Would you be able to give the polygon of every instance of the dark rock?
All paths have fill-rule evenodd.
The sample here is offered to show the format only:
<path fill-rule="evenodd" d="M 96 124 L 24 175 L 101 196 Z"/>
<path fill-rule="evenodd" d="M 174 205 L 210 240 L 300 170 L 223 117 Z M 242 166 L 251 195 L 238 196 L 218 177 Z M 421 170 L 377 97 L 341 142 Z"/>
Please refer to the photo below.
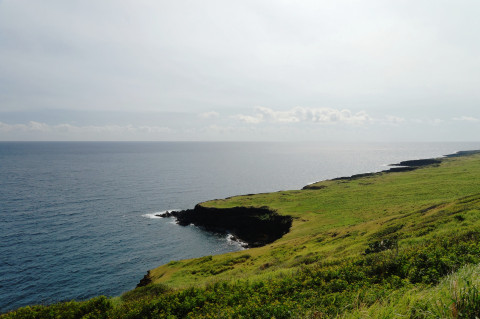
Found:
<path fill-rule="evenodd" d="M 311 184 L 312 185 L 307 185 L 302 188 L 304 190 L 308 189 L 313 190 L 318 190 L 326 188 L 328 186 L 323 185 L 319 185 L 319 186 Z"/>
<path fill-rule="evenodd" d="M 174 216 L 170 213 L 172 212 L 167 211 L 161 214 L 157 214 L 154 216 L 166 218 L 171 217 L 172 217 Z"/>
<path fill-rule="evenodd" d="M 389 169 L 389 170 L 383 172 L 404 172 L 416 170 L 419 167 L 412 166 L 414 167 L 405 166 L 407 167 L 394 167 Z"/>
<path fill-rule="evenodd" d="M 150 277 L 150 271 L 147 271 L 147 273 L 140 281 L 137 285 L 136 288 L 142 287 L 146 286 L 152 282 L 151 278 Z"/>
<path fill-rule="evenodd" d="M 439 164 L 443 161 L 440 159 L 420 159 L 418 160 L 411 160 L 403 161 L 397 164 L 391 164 L 388 166 L 397 166 L 389 169 L 378 172 L 369 173 L 357 174 L 351 176 L 334 178 L 333 181 L 350 181 L 362 178 L 376 176 L 384 173 L 401 172 L 412 171 L 424 166 L 431 165 Z M 462 151 L 451 155 L 447 155 L 447 157 L 453 157 L 470 155 L 480 153 L 480 151 Z M 316 186 L 313 184 L 307 185 L 302 188 L 304 190 L 310 190 L 321 189 L 327 186 Z"/>
<path fill-rule="evenodd" d="M 173 211 L 169 214 L 177 219 L 178 224 L 184 226 L 191 224 L 201 227 L 209 231 L 224 233 L 229 233 L 239 240 L 247 243 L 248 247 L 256 247 L 265 245 L 274 241 L 280 238 L 289 231 L 292 223 L 292 216 L 283 216 L 266 207 L 259 208 L 251 207 L 215 208 L 204 207 L 199 204 L 194 209 L 178 211 Z"/>
<path fill-rule="evenodd" d="M 417 167 L 441 163 L 441 160 L 437 159 L 421 159 L 417 160 L 413 160 L 403 161 L 397 164 L 392 164 L 389 166 L 400 166 L 413 167 Z"/>
<path fill-rule="evenodd" d="M 453 154 L 446 155 L 446 157 L 458 157 L 472 155 L 476 154 L 480 154 L 480 150 L 471 150 L 467 151 L 459 151 Z"/>
<path fill-rule="evenodd" d="M 374 176 L 379 173 L 364 173 L 360 174 L 356 174 L 348 177 L 340 177 L 332 179 L 333 180 L 353 180 L 361 178 Z"/>

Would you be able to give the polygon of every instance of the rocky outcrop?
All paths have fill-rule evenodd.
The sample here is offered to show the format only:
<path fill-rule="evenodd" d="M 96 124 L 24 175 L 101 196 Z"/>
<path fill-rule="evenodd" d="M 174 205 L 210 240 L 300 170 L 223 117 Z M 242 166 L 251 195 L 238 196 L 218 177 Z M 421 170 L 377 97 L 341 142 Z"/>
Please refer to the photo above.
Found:
<path fill-rule="evenodd" d="M 397 164 L 391 164 L 388 166 L 394 166 L 389 169 L 378 172 L 367 173 L 357 174 L 350 176 L 334 178 L 333 181 L 349 181 L 358 179 L 362 178 L 375 176 L 386 173 L 403 172 L 415 170 L 421 167 L 431 165 L 439 164 L 443 161 L 440 159 L 421 159 L 417 160 L 411 160 L 403 161 Z M 325 188 L 327 186 L 318 186 L 314 184 L 307 185 L 302 188 L 304 190 L 312 190 Z M 471 151 L 467 152 L 462 152 L 464 153 L 456 156 L 462 156 L 470 154 L 473 152 L 479 152 L 477 151 Z M 450 157 L 456 155 L 449 155 Z"/>
<path fill-rule="evenodd" d="M 351 176 L 345 177 L 340 177 L 331 179 L 335 181 L 338 180 L 353 180 L 361 178 L 373 176 L 379 173 L 363 173 L 361 174 L 356 174 Z"/>
<path fill-rule="evenodd" d="M 414 167 L 418 167 L 436 164 L 440 164 L 442 160 L 438 159 L 420 159 L 418 160 L 411 160 L 403 161 L 397 164 L 392 164 L 389 166 L 397 166 Z"/>
<path fill-rule="evenodd" d="M 191 224 L 201 227 L 209 231 L 224 233 L 229 233 L 239 240 L 246 243 L 248 247 L 257 247 L 265 245 L 274 241 L 280 238 L 289 231 L 292 224 L 292 217 L 280 215 L 267 207 L 258 208 L 254 207 L 212 208 L 197 204 L 194 209 L 167 212 L 157 216 L 166 217 L 175 217 L 179 225 L 185 226 Z"/>
<path fill-rule="evenodd" d="M 152 282 L 152 279 L 150 277 L 150 270 L 148 270 L 147 273 L 140 281 L 137 285 L 136 288 L 142 287 L 146 286 Z"/>
<path fill-rule="evenodd" d="M 471 155 L 480 154 L 480 150 L 470 150 L 468 151 L 459 151 L 453 154 L 447 155 L 445 156 L 448 157 L 458 157 L 467 156 Z"/>

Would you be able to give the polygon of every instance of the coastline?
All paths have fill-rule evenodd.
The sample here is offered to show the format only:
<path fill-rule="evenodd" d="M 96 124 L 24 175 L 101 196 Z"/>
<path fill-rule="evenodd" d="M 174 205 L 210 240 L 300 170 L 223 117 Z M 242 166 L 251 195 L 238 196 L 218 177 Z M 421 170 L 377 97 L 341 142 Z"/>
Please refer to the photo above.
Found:
<path fill-rule="evenodd" d="M 309 214 L 305 215 L 298 211 L 292 214 L 285 210 L 286 204 L 297 206 L 291 199 L 285 200 L 280 199 L 280 206 L 274 206 L 270 198 L 292 196 L 294 201 L 299 201 L 298 205 L 303 204 L 302 196 L 324 197 L 333 188 L 346 187 L 346 194 L 352 193 L 348 189 L 350 184 L 358 185 L 362 192 L 369 194 L 369 185 L 374 185 L 376 179 L 387 178 L 395 178 L 408 175 L 403 175 L 418 172 L 422 169 L 436 168 L 448 160 L 472 155 L 480 154 L 480 150 L 472 150 L 470 151 L 462 151 L 436 158 L 409 160 L 390 165 L 390 169 L 372 173 L 358 174 L 347 177 L 328 179 L 308 185 L 298 190 L 242 195 L 208 201 L 197 204 L 194 209 L 168 213 L 160 217 L 169 217 L 176 218 L 177 223 L 184 226 L 192 224 L 202 227 L 207 231 L 229 233 L 231 226 L 221 224 L 222 220 L 228 220 L 229 213 L 233 209 L 239 212 L 244 209 L 265 209 L 292 220 L 287 232 L 282 232 L 280 236 L 269 242 L 248 242 L 248 251 L 260 249 L 261 252 L 266 254 L 277 246 L 283 246 L 285 241 L 291 242 L 302 241 L 304 234 L 292 233 L 292 229 L 299 226 L 303 227 L 319 216 Z M 182 269 L 183 261 L 175 261 L 150 270 L 144 278 L 148 278 L 148 283 L 167 282 L 176 281 L 174 273 Z M 318 241 L 324 242 L 325 236 L 333 238 L 350 238 L 350 231 L 342 232 L 324 230 L 320 232 Z M 203 219 L 203 212 L 214 211 L 218 214 L 212 220 L 221 216 L 212 228 L 209 223 L 212 219 L 211 215 Z M 349 211 L 343 211 L 334 217 L 340 224 L 344 218 L 342 214 L 349 214 Z M 240 252 L 218 255 L 214 257 L 222 260 L 226 256 L 240 254 Z M 203 263 L 204 256 L 185 263 L 187 265 L 196 261 Z M 436 205 L 429 205 L 420 209 L 420 211 L 428 210 Z M 257 221 L 249 219 L 248 228 Z M 335 198 L 335 202 L 341 203 L 342 197 Z M 244 217 L 239 214 L 234 218 L 240 218 Z M 315 206 L 323 202 L 315 202 Z M 350 244 L 355 247 L 355 241 Z M 265 265 L 271 265 L 270 261 Z M 260 266 L 269 268 L 272 266 Z M 189 280 L 185 278 L 181 282 Z M 269 202 L 268 207 L 264 206 Z"/>
<path fill-rule="evenodd" d="M 322 307 L 333 298 L 345 301 L 331 309 L 332 313 L 347 313 L 358 310 L 362 312 L 372 306 L 368 298 L 360 300 L 367 308 L 346 308 L 366 292 L 376 299 L 385 297 L 381 292 L 394 293 L 415 292 L 418 287 L 435 291 L 437 282 L 471 263 L 480 262 L 478 208 L 480 204 L 479 182 L 480 178 L 480 150 L 447 155 L 439 162 L 428 160 L 405 161 L 395 165 L 420 166 L 407 172 L 390 171 L 359 177 L 325 180 L 317 183 L 318 188 L 236 196 L 228 198 L 203 202 L 189 212 L 182 223 L 191 222 L 195 210 L 226 215 L 233 210 L 250 208 L 257 212 L 263 208 L 282 216 L 290 216 L 292 224 L 287 233 L 270 243 L 235 252 L 174 261 L 148 271 L 136 288 L 114 299 L 99 297 L 83 302 L 71 302 L 72 307 L 100 302 L 101 311 L 114 317 L 141 311 L 178 315 L 183 314 L 210 315 L 223 311 L 234 314 L 267 312 L 269 318 L 280 313 L 275 309 L 282 309 L 292 317 L 303 317 L 314 311 L 324 311 Z M 49 306 L 33 306 L 42 311 L 61 309 L 62 303 Z M 251 299 L 266 298 L 260 303 L 251 304 Z M 230 296 L 241 298 L 232 305 Z M 211 215 L 216 222 L 218 215 Z M 410 312 L 398 312 L 405 316 Z M 211 231 L 220 230 L 212 226 Z"/>
<path fill-rule="evenodd" d="M 254 208 L 256 207 L 235 207 L 227 209 L 220 209 L 204 207 L 201 203 L 196 205 L 194 209 L 176 211 L 172 211 L 157 215 L 160 217 L 172 217 L 176 218 L 176 223 L 182 226 L 186 226 L 192 224 L 210 232 L 229 234 L 234 237 L 232 239 L 245 244 L 245 248 L 259 247 L 270 243 L 280 238 L 289 231 L 292 224 L 292 216 L 281 216 L 267 207 Z"/>
<path fill-rule="evenodd" d="M 236 207 L 228 209 L 223 209 L 203 207 L 202 203 L 198 203 L 193 209 L 179 210 L 171 210 L 154 216 L 165 218 L 175 218 L 175 222 L 181 226 L 195 225 L 209 232 L 231 235 L 231 239 L 238 242 L 245 248 L 261 247 L 270 243 L 280 238 L 287 233 L 288 233 L 292 224 L 292 216 L 280 216 L 274 211 L 265 206 L 260 208 L 250 207 Z M 439 165 L 444 160 L 448 158 L 467 156 L 480 153 L 480 150 L 471 150 L 467 151 L 458 151 L 454 153 L 435 158 L 408 160 L 393 164 L 389 164 L 390 168 L 382 171 L 369 173 L 363 173 L 319 181 L 304 186 L 301 190 L 317 190 L 325 188 L 325 185 L 316 186 L 315 184 L 327 181 L 350 181 L 366 177 L 371 177 L 383 174 L 412 171 L 423 167 Z M 257 194 L 246 194 L 245 196 L 259 195 Z"/>

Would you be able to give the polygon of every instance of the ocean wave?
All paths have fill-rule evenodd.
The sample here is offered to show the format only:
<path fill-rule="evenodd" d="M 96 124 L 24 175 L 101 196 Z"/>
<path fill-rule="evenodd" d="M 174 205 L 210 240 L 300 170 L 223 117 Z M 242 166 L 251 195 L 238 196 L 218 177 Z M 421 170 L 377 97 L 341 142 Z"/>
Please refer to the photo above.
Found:
<path fill-rule="evenodd" d="M 157 215 L 162 215 L 167 212 L 176 211 L 178 211 L 178 209 L 171 209 L 169 210 L 162 211 L 151 213 L 144 214 L 141 216 L 147 218 L 152 219 L 154 219 L 163 218 Z"/>
<path fill-rule="evenodd" d="M 243 250 L 247 247 L 248 247 L 248 243 L 242 241 L 233 235 L 231 234 L 227 234 L 226 237 L 227 243 L 230 245 L 232 245 L 240 247 L 242 251 Z"/>

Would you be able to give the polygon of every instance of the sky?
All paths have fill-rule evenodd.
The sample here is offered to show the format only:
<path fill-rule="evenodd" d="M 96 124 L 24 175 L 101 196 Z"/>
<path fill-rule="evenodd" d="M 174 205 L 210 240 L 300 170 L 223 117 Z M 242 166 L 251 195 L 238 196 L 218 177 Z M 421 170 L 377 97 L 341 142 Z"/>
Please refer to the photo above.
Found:
<path fill-rule="evenodd" d="M 97 141 L 382 141 L 479 141 L 480 131 L 480 2 L 476 0 L 361 0 L 310 1 L 258 0 L 227 1 L 89 0 L 0 0 L 0 141 Z"/>

